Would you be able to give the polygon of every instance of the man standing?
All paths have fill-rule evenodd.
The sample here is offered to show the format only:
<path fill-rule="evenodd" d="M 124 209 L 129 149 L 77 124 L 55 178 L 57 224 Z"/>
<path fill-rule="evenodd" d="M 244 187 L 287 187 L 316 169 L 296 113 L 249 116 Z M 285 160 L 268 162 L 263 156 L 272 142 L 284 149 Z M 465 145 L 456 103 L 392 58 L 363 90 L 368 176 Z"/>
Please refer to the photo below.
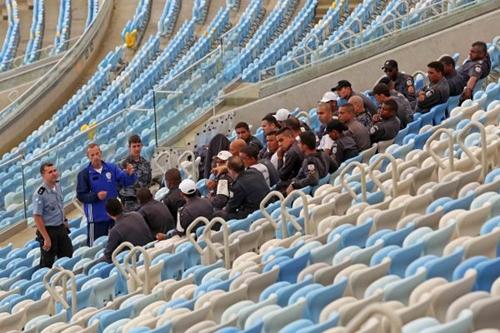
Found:
<path fill-rule="evenodd" d="M 134 185 L 130 186 L 122 187 L 119 192 L 125 210 L 130 211 L 138 210 L 139 206 L 137 200 L 136 193 L 137 189 L 150 186 L 152 178 L 152 170 L 149 162 L 141 156 L 141 152 L 143 145 L 141 139 L 138 135 L 135 134 L 130 136 L 128 142 L 129 150 L 129 154 L 126 159 L 122 163 L 122 167 L 126 168 L 127 164 L 131 164 L 136 172 L 137 179 Z"/>
<path fill-rule="evenodd" d="M 260 151 L 263 147 L 262 143 L 256 138 L 256 137 L 251 134 L 250 129 L 248 124 L 244 122 L 240 122 L 236 124 L 235 129 L 237 136 L 238 139 L 240 139 L 244 140 L 247 145 L 255 145 Z"/>
<path fill-rule="evenodd" d="M 478 81 L 487 77 L 491 69 L 491 61 L 487 49 L 487 44 L 481 41 L 477 41 L 473 43 L 469 53 L 469 58 L 457 71 L 459 75 L 463 77 L 465 83 L 465 87 L 462 94 L 461 100 L 471 99 L 475 87 Z"/>
<path fill-rule="evenodd" d="M 404 95 L 409 102 L 412 107 L 414 107 L 416 102 L 414 82 L 413 81 L 413 76 L 399 72 L 398 63 L 394 60 L 387 60 L 382 67 L 382 69 L 387 76 L 394 84 L 394 89 L 398 92 Z"/>
<path fill-rule="evenodd" d="M 97 144 L 91 143 L 87 148 L 87 156 L 90 162 L 78 175 L 77 182 L 77 197 L 84 205 L 84 211 L 88 222 L 87 225 L 88 238 L 87 242 L 88 246 L 92 246 L 95 239 L 107 235 L 114 223 L 108 216 L 106 212 L 105 205 L 106 201 L 110 199 L 117 198 L 118 194 L 117 187 L 120 185 L 124 187 L 133 185 L 136 180 L 133 166 L 130 163 L 126 165 L 126 171 L 122 170 L 114 164 L 102 161 L 101 156 L 101 150 Z"/>
<path fill-rule="evenodd" d="M 166 171 L 165 176 L 166 187 L 168 188 L 168 192 L 163 199 L 163 203 L 166 205 L 175 221 L 177 219 L 178 209 L 185 204 L 185 200 L 179 188 L 179 184 L 181 183 L 182 179 L 180 173 L 178 169 L 173 168 Z"/>
<path fill-rule="evenodd" d="M 417 108 L 416 112 L 424 113 L 429 112 L 431 108 L 437 105 L 441 104 L 446 103 L 449 97 L 449 86 L 444 76 L 444 68 L 442 63 L 437 61 L 433 61 L 427 65 L 429 70 L 427 71 L 430 84 L 418 92 L 417 103 Z"/>
<path fill-rule="evenodd" d="M 104 253 L 104 260 L 110 264 L 112 261 L 112 254 L 119 245 L 124 242 L 129 242 L 136 246 L 143 246 L 154 240 L 153 236 L 142 215 L 137 212 L 124 212 L 123 207 L 119 200 L 115 198 L 112 198 L 107 201 L 105 205 L 106 212 L 111 219 L 115 221 L 115 225 L 110 229 L 108 241 Z"/>
<path fill-rule="evenodd" d="M 43 183 L 33 194 L 33 214 L 37 230 L 36 235 L 40 245 L 40 267 L 46 267 L 51 268 L 56 258 L 68 257 L 72 257 L 73 251 L 72 242 L 68 236 L 69 230 L 64 214 L 63 197 L 61 188 L 58 182 L 58 173 L 55 167 L 52 163 L 43 163 L 40 168 L 40 173 L 42 177 Z"/>
<path fill-rule="evenodd" d="M 149 227 L 153 236 L 154 236 L 158 233 L 166 233 L 171 230 L 175 228 L 175 221 L 173 217 L 167 207 L 162 203 L 153 199 L 153 196 L 148 188 L 141 188 L 137 190 L 137 197 L 140 204 L 140 208 L 138 211 L 144 218 L 145 221 Z"/>

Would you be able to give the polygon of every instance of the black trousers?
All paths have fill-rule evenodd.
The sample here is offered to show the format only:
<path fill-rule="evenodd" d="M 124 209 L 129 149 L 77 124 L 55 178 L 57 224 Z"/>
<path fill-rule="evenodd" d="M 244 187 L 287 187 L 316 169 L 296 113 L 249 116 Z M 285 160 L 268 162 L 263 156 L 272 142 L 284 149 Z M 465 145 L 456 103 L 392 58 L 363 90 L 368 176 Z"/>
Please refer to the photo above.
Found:
<path fill-rule="evenodd" d="M 41 253 L 40 260 L 40 267 L 45 267 L 52 268 L 55 258 L 72 257 L 73 252 L 73 248 L 71 240 L 69 237 L 67 229 L 64 225 L 62 225 L 55 227 L 51 226 L 47 226 L 46 229 L 51 241 L 51 247 L 47 252 L 43 248 L 44 241 L 42 236 L 37 230 L 37 239 L 40 244 L 40 249 Z"/>

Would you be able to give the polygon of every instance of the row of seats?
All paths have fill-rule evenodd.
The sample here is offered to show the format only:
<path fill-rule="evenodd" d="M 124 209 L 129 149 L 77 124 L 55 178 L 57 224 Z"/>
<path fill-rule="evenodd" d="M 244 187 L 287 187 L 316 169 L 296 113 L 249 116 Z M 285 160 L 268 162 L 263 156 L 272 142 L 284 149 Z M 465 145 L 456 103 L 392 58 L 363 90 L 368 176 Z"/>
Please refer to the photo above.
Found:
<path fill-rule="evenodd" d="M 24 64 L 29 64 L 39 59 L 40 55 L 39 49 L 40 50 L 42 45 L 45 23 L 44 21 L 45 17 L 45 7 L 44 0 L 35 0 L 33 3 L 33 16 L 32 23 L 30 31 L 30 38 L 27 43 L 25 53 L 24 60 Z"/>
<path fill-rule="evenodd" d="M 55 55 L 65 51 L 69 48 L 69 42 L 71 30 L 71 0 L 60 0 L 59 10 L 59 14 L 56 27 L 56 31 L 54 39 L 54 47 L 51 53 Z"/>
<path fill-rule="evenodd" d="M 158 22 L 158 31 L 162 37 L 166 37 L 170 36 L 173 32 L 177 19 L 181 6 L 181 0 L 167 0 L 165 4 L 162 14 Z"/>
<path fill-rule="evenodd" d="M 5 3 L 7 9 L 8 19 L 8 26 L 6 35 L 0 53 L 0 71 L 4 71 L 10 69 L 12 66 L 12 61 L 16 54 L 20 39 L 20 30 L 19 11 L 18 6 L 16 0 L 6 0 Z"/>
<path fill-rule="evenodd" d="M 74 294 L 62 306 L 54 303 L 42 281 L 48 271 L 30 268 L 39 250 L 33 242 L 18 250 L 7 248 L 0 251 L 9 278 L 0 281 L 10 291 L 1 296 L 0 307 L 12 314 L 1 317 L 0 324 L 6 331 L 24 326 L 29 331 L 61 332 L 73 325 L 101 332 L 129 331 L 160 332 L 206 331 L 235 332 L 314 332 L 347 325 L 359 311 L 373 303 L 397 314 L 405 332 L 420 332 L 431 328 L 439 332 L 466 332 L 498 324 L 489 314 L 498 303 L 498 246 L 500 238 L 498 215 L 500 207 L 499 139 L 500 103 L 498 95 L 484 112 L 476 102 L 454 109 L 441 125 L 420 124 L 419 135 L 431 133 L 423 147 L 412 146 L 407 154 L 396 154 L 407 145 L 415 145 L 415 140 L 386 148 L 392 154 L 375 154 L 378 145 L 362 154 L 362 161 L 346 163 L 332 178 L 333 184 L 297 192 L 283 201 L 274 203 L 242 220 L 229 221 L 219 233 L 209 232 L 216 219 L 198 232 L 200 241 L 188 243 L 175 239 L 154 244 L 139 260 L 150 268 L 139 267 L 134 275 L 127 269 L 103 263 L 85 267 L 86 274 L 77 274 Z M 96 249 L 84 247 L 86 225 L 76 220 L 71 222 L 73 243 L 76 247 L 75 257 L 58 259 L 58 266 L 77 271 L 101 255 L 104 239 L 99 240 Z M 114 254 L 116 264 L 130 260 L 139 249 Z M 373 319 L 366 322 L 365 329 L 378 330 L 383 321 Z M 229 240 L 227 248 L 221 243 L 224 238 Z M 460 313 L 469 307 L 471 312 L 466 315 Z"/>
<path fill-rule="evenodd" d="M 200 25 L 205 23 L 210 5 L 210 0 L 195 0 L 193 1 L 192 12 L 192 16 L 194 20 L 195 18 L 196 23 Z"/>
<path fill-rule="evenodd" d="M 86 29 L 91 25 L 97 16 L 99 9 L 99 0 L 89 0 L 87 6 L 87 17 L 85 25 Z"/>
<path fill-rule="evenodd" d="M 122 40 L 125 40 L 126 35 L 133 32 L 136 32 L 136 43 L 138 44 L 139 41 L 141 41 L 144 34 L 150 18 L 151 14 L 151 8 L 152 4 L 151 0 L 140 0 L 137 5 L 135 13 L 133 18 L 126 23 L 124 28 L 121 33 Z"/>

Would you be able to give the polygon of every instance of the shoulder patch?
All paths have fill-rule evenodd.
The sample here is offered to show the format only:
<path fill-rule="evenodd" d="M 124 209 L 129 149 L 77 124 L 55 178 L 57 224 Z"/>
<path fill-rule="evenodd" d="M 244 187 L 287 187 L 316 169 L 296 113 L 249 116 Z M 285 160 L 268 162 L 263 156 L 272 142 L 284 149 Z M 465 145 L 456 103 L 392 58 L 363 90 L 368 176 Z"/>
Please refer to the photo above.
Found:
<path fill-rule="evenodd" d="M 431 97 L 434 93 L 435 92 L 431 89 L 429 90 L 425 93 L 426 97 Z"/>
<path fill-rule="evenodd" d="M 481 73 L 482 70 L 480 65 L 476 65 L 475 67 L 475 71 L 478 73 Z"/>
<path fill-rule="evenodd" d="M 412 86 L 413 84 L 413 80 L 412 79 L 408 79 L 406 82 L 407 87 L 408 86 Z"/>
<path fill-rule="evenodd" d="M 315 171 L 315 165 L 313 164 L 309 164 L 307 165 L 308 171 L 312 172 Z"/>
<path fill-rule="evenodd" d="M 376 125 L 370 128 L 370 134 L 374 134 L 378 129 L 377 125 Z"/>
<path fill-rule="evenodd" d="M 42 188 L 41 186 L 37 192 L 40 196 L 41 195 L 46 191 L 45 187 L 42 186 Z"/>

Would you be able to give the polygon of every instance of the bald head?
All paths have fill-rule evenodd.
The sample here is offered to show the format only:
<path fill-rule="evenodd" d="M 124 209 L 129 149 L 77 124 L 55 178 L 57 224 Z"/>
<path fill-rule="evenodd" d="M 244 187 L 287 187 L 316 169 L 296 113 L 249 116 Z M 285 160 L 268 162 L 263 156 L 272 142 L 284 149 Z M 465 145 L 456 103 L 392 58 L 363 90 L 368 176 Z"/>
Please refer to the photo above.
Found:
<path fill-rule="evenodd" d="M 348 103 L 352 104 L 354 111 L 356 115 L 363 113 L 365 111 L 364 108 L 364 104 L 363 99 L 359 96 L 353 96 L 349 98 Z"/>
<path fill-rule="evenodd" d="M 233 156 L 239 156 L 240 151 L 245 147 L 247 146 L 246 142 L 242 139 L 234 139 L 230 144 L 229 150 Z"/>

